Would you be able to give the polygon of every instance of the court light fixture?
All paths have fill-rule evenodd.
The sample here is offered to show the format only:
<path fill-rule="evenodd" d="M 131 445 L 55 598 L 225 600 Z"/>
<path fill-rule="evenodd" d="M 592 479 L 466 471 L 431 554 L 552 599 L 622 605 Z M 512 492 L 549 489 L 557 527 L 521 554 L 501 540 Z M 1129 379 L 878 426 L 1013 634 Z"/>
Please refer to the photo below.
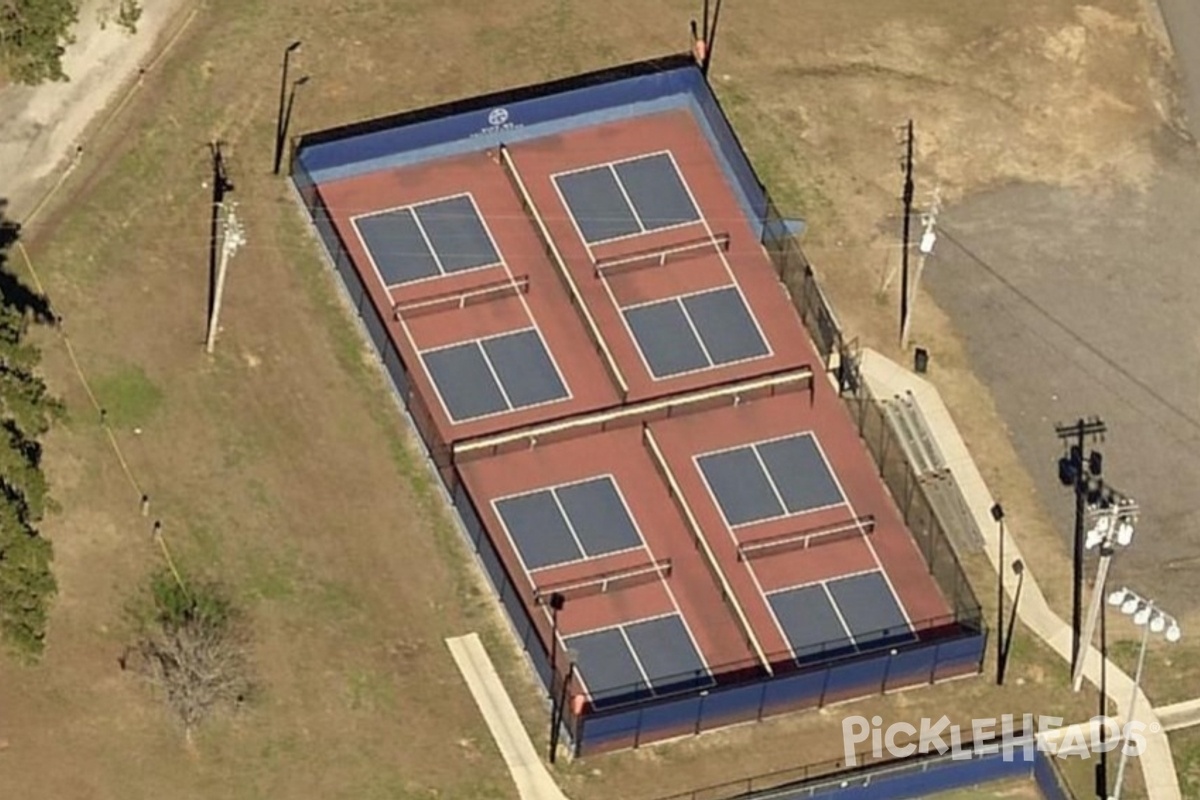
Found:
<path fill-rule="evenodd" d="M 1127 591 L 1125 588 L 1121 588 L 1110 593 L 1108 597 L 1108 603 L 1112 606 L 1121 606 L 1126 599 Z"/>
<path fill-rule="evenodd" d="M 1148 604 L 1143 602 L 1139 604 L 1138 610 L 1134 613 L 1133 618 L 1134 623 L 1139 626 L 1146 625 L 1150 620 L 1153 613 L 1152 607 Z"/>
<path fill-rule="evenodd" d="M 1151 619 L 1149 623 L 1150 630 L 1155 633 L 1162 633 L 1166 626 L 1166 618 L 1161 614 L 1155 614 Z"/>
<path fill-rule="evenodd" d="M 1177 623 L 1172 622 L 1165 632 L 1165 638 L 1168 642 L 1173 643 L 1178 642 L 1181 637 L 1181 630 Z"/>

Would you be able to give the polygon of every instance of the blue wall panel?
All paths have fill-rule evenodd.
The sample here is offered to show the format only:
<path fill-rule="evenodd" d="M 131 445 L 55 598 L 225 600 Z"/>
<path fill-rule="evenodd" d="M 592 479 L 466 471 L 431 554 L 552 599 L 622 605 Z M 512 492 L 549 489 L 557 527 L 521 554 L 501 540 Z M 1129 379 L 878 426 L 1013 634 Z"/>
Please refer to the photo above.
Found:
<path fill-rule="evenodd" d="M 757 719 L 766 689 L 765 683 L 760 682 L 745 686 L 733 686 L 714 689 L 705 697 L 702 709 L 701 730 L 709 730 L 727 725 L 750 720 Z"/>

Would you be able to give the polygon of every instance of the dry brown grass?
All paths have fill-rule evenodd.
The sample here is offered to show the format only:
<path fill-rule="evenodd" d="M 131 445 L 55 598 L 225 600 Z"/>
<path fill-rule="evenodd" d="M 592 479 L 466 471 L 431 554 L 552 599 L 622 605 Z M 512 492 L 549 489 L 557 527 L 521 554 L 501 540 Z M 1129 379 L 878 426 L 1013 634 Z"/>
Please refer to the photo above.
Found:
<path fill-rule="evenodd" d="M 256 669 L 265 690 L 250 710 L 203 728 L 190 751 L 166 712 L 119 668 L 121 606 L 158 560 L 133 490 L 119 469 L 61 345 L 47 337 L 47 368 L 74 415 L 47 443 L 47 464 L 63 511 L 45 526 L 55 543 L 60 586 L 46 661 L 34 669 L 0 661 L 0 770 L 14 795 L 57 797 L 505 797 L 513 794 L 502 764 L 442 642 L 449 635 L 481 629 L 539 743 L 545 713 L 412 445 L 282 182 L 269 174 L 280 51 L 291 38 L 304 39 L 293 73 L 312 76 L 297 100 L 296 128 L 313 129 L 684 48 L 692 2 L 524 0 L 503 4 L 366 0 L 344 3 L 249 0 L 209 6 L 122 119 L 105 132 L 31 239 L 31 252 L 88 375 L 118 414 L 118 439 L 181 561 L 230 583 L 254 620 Z M 923 156 L 952 192 L 1019 178 L 1077 181 L 1093 173 L 1136 180 L 1145 166 L 1136 149 L 1160 72 L 1156 53 L 1138 34 L 1135 0 L 1109 0 L 1082 11 L 1066 0 L 1008 3 L 786 2 L 727 7 L 714 81 L 757 163 L 787 210 L 812 221 L 811 250 L 849 332 L 888 350 L 892 313 L 873 294 L 888 249 L 880 232 L 896 209 L 893 126 L 920 112 Z M 1061 698 L 1066 669 L 1025 638 L 1011 674 L 1016 692 L 996 693 L 984 677 L 563 766 L 559 774 L 574 797 L 645 797 L 837 755 L 840 715 L 863 710 L 900 717 L 1048 709 L 1069 717 L 1089 711 Z M 1041 576 L 1060 573 L 1066 564 L 989 403 L 945 320 L 922 300 L 919 337 L 937 346 L 937 379 L 989 478 L 1023 532 L 1021 544 Z M 216 359 L 202 356 L 208 211 L 206 142 L 225 140 L 249 241 L 233 264 Z M 1088 114 L 1089 125 L 1063 125 L 1050 111 Z"/>

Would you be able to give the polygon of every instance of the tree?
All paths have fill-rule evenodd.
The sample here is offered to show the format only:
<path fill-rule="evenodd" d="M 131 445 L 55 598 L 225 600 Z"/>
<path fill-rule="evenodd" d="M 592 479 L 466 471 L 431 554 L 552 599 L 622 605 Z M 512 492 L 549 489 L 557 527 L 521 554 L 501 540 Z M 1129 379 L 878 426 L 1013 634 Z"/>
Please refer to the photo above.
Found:
<path fill-rule="evenodd" d="M 5 255 L 18 234 L 18 226 L 4 220 L 0 206 L 0 407 L 0 636 L 21 653 L 36 657 L 43 649 L 49 604 L 57 588 L 51 570 L 52 550 L 50 542 L 38 535 L 37 526 L 46 512 L 49 501 L 47 483 L 41 469 L 42 448 L 38 440 L 62 412 L 61 404 L 52 397 L 37 371 L 40 360 L 40 351 L 24 340 L 31 320 L 48 321 L 54 317 L 45 298 L 23 286 L 7 269 Z"/>
<path fill-rule="evenodd" d="M 235 706 L 245 699 L 250 690 L 247 629 L 241 612 L 232 602 L 221 585 L 208 581 L 191 581 L 185 586 L 174 572 L 165 569 L 155 573 L 149 581 L 147 596 L 131 608 L 137 634 L 136 643 L 127 649 L 121 660 L 122 668 L 131 667 L 162 692 L 169 707 L 179 718 L 189 735 L 211 712 L 221 706 Z"/>
<path fill-rule="evenodd" d="M 71 31 L 78 19 L 80 0 L 0 0 L 0 64 L 12 79 L 20 83 L 33 85 L 49 81 L 66 81 L 68 77 L 62 67 L 62 58 L 66 49 L 73 41 Z M 138 0 L 106 0 L 97 11 L 102 25 L 111 18 L 132 34 L 142 11 Z"/>

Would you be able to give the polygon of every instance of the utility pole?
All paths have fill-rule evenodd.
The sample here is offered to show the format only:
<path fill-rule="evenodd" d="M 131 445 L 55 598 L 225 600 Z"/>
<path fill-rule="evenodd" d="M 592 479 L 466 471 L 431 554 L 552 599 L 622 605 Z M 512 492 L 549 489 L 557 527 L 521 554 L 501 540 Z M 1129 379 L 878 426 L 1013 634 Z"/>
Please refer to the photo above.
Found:
<path fill-rule="evenodd" d="M 900 323 L 901 344 L 906 336 L 909 312 L 909 249 L 912 207 L 914 190 L 913 173 L 914 129 L 913 121 L 909 120 L 906 127 L 905 140 L 903 203 L 903 224 L 901 274 Z"/>
<path fill-rule="evenodd" d="M 214 195 L 215 205 L 214 228 L 217 214 L 221 219 L 221 244 L 215 286 L 208 324 L 205 346 L 206 353 L 212 354 L 214 349 L 219 320 L 219 315 L 229 261 L 236 252 L 246 241 L 243 228 L 236 215 L 236 203 L 226 203 L 224 199 L 225 190 L 233 189 L 226 176 L 220 142 L 214 142 L 212 146 L 214 162 Z"/>
<path fill-rule="evenodd" d="M 1088 497 L 1101 482 L 1102 458 L 1100 451 L 1092 449 L 1085 454 L 1085 448 L 1088 441 L 1101 441 L 1106 429 L 1105 423 L 1097 417 L 1086 419 L 1081 418 L 1071 425 L 1055 425 L 1056 434 L 1068 447 L 1068 454 L 1059 460 L 1059 477 L 1062 485 L 1073 488 L 1075 495 L 1072 594 L 1073 599 L 1072 616 L 1072 675 L 1079 664 L 1082 620 L 1082 591 L 1085 541 L 1084 528 Z"/>
<path fill-rule="evenodd" d="M 912 283 L 907 304 L 907 315 L 903 318 L 901 336 L 901 349 L 907 349 L 913 315 L 920 282 L 927 258 L 933 253 L 937 238 L 935 227 L 940 210 L 940 189 L 935 188 L 928 213 L 922 214 L 923 231 L 919 246 L 919 257 L 912 279 Z"/>

